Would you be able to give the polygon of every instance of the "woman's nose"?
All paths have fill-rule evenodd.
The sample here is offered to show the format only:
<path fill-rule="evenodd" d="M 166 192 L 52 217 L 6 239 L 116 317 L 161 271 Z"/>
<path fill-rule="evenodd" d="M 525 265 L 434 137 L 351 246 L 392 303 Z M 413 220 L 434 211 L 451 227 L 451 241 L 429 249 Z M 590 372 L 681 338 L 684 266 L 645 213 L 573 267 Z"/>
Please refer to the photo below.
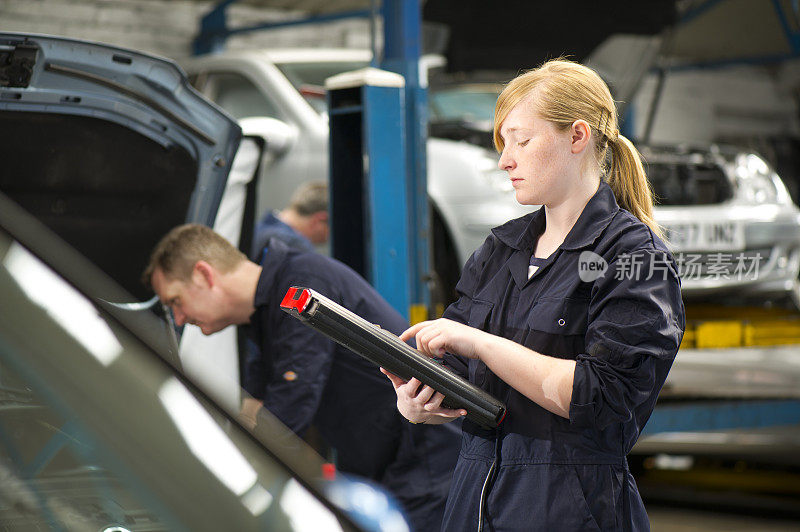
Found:
<path fill-rule="evenodd" d="M 509 156 L 506 148 L 504 148 L 501 154 L 500 158 L 498 162 L 498 167 L 502 170 L 507 171 L 513 169 L 515 165 L 514 164 L 513 159 Z"/>

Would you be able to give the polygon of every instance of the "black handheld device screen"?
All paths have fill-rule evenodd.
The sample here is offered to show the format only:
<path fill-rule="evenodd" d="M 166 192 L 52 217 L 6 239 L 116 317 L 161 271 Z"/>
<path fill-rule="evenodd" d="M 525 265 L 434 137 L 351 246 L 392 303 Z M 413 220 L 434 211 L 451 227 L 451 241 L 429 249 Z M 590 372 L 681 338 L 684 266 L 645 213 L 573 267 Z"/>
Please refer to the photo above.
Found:
<path fill-rule="evenodd" d="M 406 380 L 414 377 L 444 395 L 443 407 L 455 409 L 462 408 L 467 411 L 467 418 L 487 428 L 493 428 L 500 424 L 505 416 L 506 408 L 502 402 L 406 344 L 395 335 L 364 319 L 344 307 L 313 290 L 302 287 L 291 287 L 280 304 L 281 309 L 361 356 Z"/>

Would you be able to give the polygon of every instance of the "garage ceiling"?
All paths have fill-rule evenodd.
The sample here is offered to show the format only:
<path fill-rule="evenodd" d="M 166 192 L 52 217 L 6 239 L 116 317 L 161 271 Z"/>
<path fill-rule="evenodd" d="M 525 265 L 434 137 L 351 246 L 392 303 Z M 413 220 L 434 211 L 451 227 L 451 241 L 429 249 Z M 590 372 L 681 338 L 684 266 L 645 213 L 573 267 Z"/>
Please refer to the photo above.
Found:
<path fill-rule="evenodd" d="M 521 65 L 530 66 L 550 57 L 566 54 L 580 61 L 609 35 L 615 33 L 654 35 L 668 30 L 663 54 L 674 60 L 685 63 L 777 61 L 800 56 L 800 10 L 797 0 L 572 0 L 565 2 L 550 0 L 505 0 L 489 3 L 482 0 L 421 0 L 424 22 L 440 28 L 447 28 L 449 39 L 445 52 L 450 70 L 457 71 L 518 69 Z M 239 0 L 239 3 L 286 11 L 296 15 L 315 16 L 371 8 L 372 0 Z"/>
<path fill-rule="evenodd" d="M 669 50 L 671 57 L 697 62 L 717 62 L 735 59 L 765 60 L 770 58 L 777 59 L 798 55 L 800 51 L 800 24 L 797 1 L 791 0 L 704 0 L 685 3 L 682 15 L 683 22 L 676 28 Z"/>
<path fill-rule="evenodd" d="M 466 71 L 482 69 L 505 70 L 532 66 L 548 58 L 565 55 L 580 61 L 611 34 L 622 33 L 650 35 L 660 33 L 663 28 L 676 20 L 675 0 L 617 0 L 600 2 L 596 0 L 572 0 L 568 2 L 509 0 L 494 5 L 503 9 L 487 9 L 486 2 L 479 0 L 429 0 L 423 7 L 423 20 L 449 24 L 451 32 L 447 55 L 449 69 L 456 71 Z"/>

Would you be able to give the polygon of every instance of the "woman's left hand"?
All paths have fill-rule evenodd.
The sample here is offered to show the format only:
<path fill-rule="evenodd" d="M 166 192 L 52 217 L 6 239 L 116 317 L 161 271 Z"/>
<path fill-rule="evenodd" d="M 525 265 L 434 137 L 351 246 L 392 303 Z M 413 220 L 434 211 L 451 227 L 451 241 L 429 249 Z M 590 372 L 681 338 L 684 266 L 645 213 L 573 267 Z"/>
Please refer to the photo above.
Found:
<path fill-rule="evenodd" d="M 466 409 L 449 409 L 441 406 L 444 399 L 444 395 L 421 383 L 418 379 L 414 378 L 406 381 L 382 368 L 379 370 L 386 375 L 392 383 L 397 396 L 397 407 L 400 413 L 408 420 L 413 423 L 442 424 L 467 415 Z"/>
<path fill-rule="evenodd" d="M 412 337 L 416 337 L 417 349 L 428 356 L 435 357 L 442 357 L 446 351 L 468 358 L 480 359 L 478 345 L 480 341 L 487 333 L 475 328 L 447 319 L 437 319 L 437 320 L 421 322 L 409 328 L 400 335 L 401 340 L 406 341 Z"/>

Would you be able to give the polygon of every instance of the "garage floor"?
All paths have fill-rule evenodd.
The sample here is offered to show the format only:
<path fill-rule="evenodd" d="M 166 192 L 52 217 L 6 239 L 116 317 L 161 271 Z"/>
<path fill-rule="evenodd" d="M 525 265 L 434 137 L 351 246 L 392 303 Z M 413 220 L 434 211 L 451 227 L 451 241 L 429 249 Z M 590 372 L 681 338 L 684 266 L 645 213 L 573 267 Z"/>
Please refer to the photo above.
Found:
<path fill-rule="evenodd" d="M 755 532 L 791 532 L 800 531 L 800 520 L 747 516 L 687 509 L 647 505 L 647 511 L 650 518 L 652 532 L 736 532 L 740 531 Z"/>

